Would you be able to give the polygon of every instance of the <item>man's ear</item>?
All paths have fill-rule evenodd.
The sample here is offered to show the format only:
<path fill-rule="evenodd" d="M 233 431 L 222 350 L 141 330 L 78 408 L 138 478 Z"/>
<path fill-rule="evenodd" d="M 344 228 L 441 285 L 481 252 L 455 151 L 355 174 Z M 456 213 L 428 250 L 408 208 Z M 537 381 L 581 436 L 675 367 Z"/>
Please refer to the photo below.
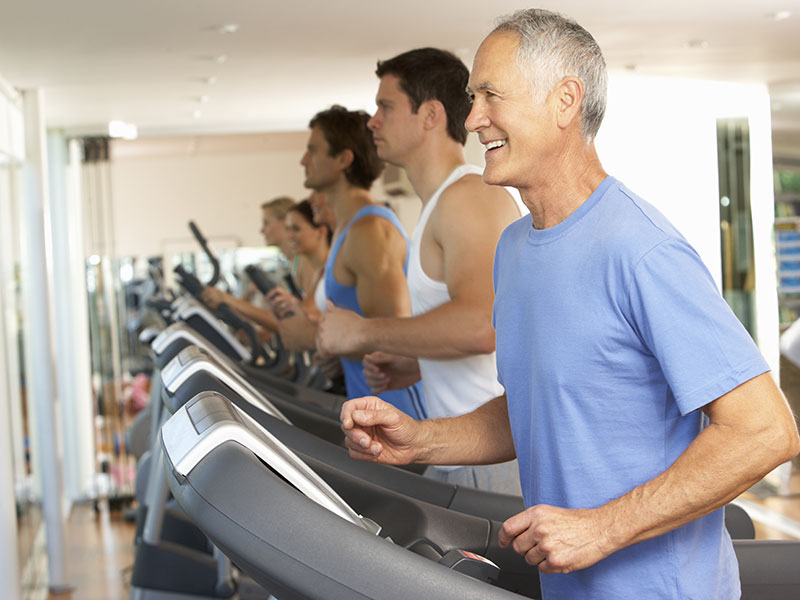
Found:
<path fill-rule="evenodd" d="M 446 127 L 446 111 L 441 101 L 434 99 L 423 102 L 419 107 L 418 112 L 423 118 L 423 124 L 426 130 L 431 130 L 442 124 Z"/>
<path fill-rule="evenodd" d="M 556 86 L 554 99 L 555 99 L 556 116 L 557 122 L 560 128 L 565 129 L 579 121 L 582 106 L 584 98 L 584 88 L 583 83 L 579 78 L 571 76 L 567 76 Z"/>
<path fill-rule="evenodd" d="M 354 153 L 349 149 L 345 149 L 335 156 L 337 161 L 343 170 L 347 169 L 352 163 L 354 159 Z"/>

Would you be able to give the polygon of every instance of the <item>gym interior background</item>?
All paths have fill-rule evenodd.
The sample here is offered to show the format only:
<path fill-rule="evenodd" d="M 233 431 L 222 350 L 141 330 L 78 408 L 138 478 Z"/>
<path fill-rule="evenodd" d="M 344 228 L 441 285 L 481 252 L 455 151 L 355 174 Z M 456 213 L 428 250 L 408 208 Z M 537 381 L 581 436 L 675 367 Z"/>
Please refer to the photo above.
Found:
<path fill-rule="evenodd" d="M 0 580 L 15 599 L 45 580 L 51 588 L 70 587 L 65 524 L 74 507 L 87 502 L 123 506 L 132 493 L 133 467 L 122 437 L 146 390 L 147 357 L 136 336 L 146 321 L 143 302 L 161 273 L 167 286 L 174 264 L 207 269 L 186 224 L 194 219 L 219 254 L 229 282 L 245 263 L 275 259 L 259 238 L 258 206 L 277 195 L 305 196 L 299 159 L 305 147 L 307 120 L 332 103 L 374 111 L 375 61 L 421 45 L 450 48 L 468 63 L 495 17 L 523 6 L 513 2 L 402 2 L 367 6 L 358 1 L 284 3 L 204 0 L 146 1 L 130 4 L 33 0 L 3 7 L 0 22 L 0 411 L 7 425 L 0 427 L 0 533 L 7 542 L 0 552 Z M 657 9 L 622 0 L 602 5 L 575 0 L 539 3 L 574 17 L 596 35 L 610 67 L 609 109 L 596 146 L 607 170 L 661 209 L 699 250 L 731 306 L 759 344 L 796 410 L 800 409 L 800 369 L 780 353 L 780 335 L 800 314 L 800 77 L 800 2 L 673 2 Z M 390 203 L 411 233 L 421 205 L 402 176 L 390 168 L 373 190 L 377 199 Z M 800 517 L 790 464 L 773 473 L 762 486 Z M 467 153 L 472 162 L 482 164 L 482 148 L 471 135 Z M 797 535 L 800 524 L 794 521 L 775 535 Z"/>

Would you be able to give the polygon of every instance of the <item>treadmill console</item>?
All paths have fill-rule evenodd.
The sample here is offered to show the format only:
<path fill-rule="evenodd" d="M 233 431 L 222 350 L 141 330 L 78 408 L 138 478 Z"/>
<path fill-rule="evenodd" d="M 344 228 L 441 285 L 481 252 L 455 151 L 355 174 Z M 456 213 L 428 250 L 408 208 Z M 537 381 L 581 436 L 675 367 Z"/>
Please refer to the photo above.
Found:
<path fill-rule="evenodd" d="M 200 331 L 214 343 L 220 342 L 227 345 L 236 355 L 239 360 L 248 361 L 252 358 L 250 350 L 244 347 L 239 341 L 207 308 L 196 301 L 190 300 L 179 308 L 175 314 L 175 318 L 197 328 Z"/>
<path fill-rule="evenodd" d="M 167 460 L 177 480 L 182 483 L 195 466 L 217 447 L 226 442 L 233 441 L 253 452 L 265 465 L 307 497 L 347 521 L 377 536 L 382 528 L 373 521 L 357 514 L 337 493 L 286 446 L 218 392 L 202 392 L 188 402 L 162 426 L 161 439 Z"/>
<path fill-rule="evenodd" d="M 246 380 L 222 361 L 218 360 L 214 354 L 198 346 L 188 346 L 180 351 L 162 370 L 162 380 L 168 392 L 174 395 L 183 384 L 196 373 L 205 372 L 222 382 L 246 401 L 274 417 L 285 422 L 290 423 L 289 419 Z"/>

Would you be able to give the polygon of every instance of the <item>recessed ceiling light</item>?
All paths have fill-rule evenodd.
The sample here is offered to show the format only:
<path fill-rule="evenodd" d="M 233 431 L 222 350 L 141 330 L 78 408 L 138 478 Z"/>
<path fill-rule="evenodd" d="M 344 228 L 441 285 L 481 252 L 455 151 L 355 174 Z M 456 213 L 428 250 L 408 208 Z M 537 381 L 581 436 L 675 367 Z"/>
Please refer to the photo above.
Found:
<path fill-rule="evenodd" d="M 792 13 L 787 10 L 782 10 L 770 13 L 766 16 L 776 21 L 780 21 L 788 19 Z"/>
<path fill-rule="evenodd" d="M 209 31 L 216 32 L 222 34 L 230 34 L 234 33 L 238 31 L 239 25 L 230 23 L 232 24 L 221 24 L 209 26 L 204 28 L 205 31 Z"/>
<path fill-rule="evenodd" d="M 137 138 L 138 132 L 136 125 L 117 120 L 113 120 L 108 122 L 108 135 L 112 138 L 119 138 L 132 140 Z"/>
<path fill-rule="evenodd" d="M 218 55 L 198 55 L 194 57 L 198 60 L 217 63 L 221 64 L 226 62 L 228 57 L 224 54 Z"/>
<path fill-rule="evenodd" d="M 694 49 L 700 49 L 708 47 L 708 42 L 706 40 L 698 39 L 694 39 L 687 43 L 688 47 Z"/>
<path fill-rule="evenodd" d="M 200 104 L 206 104 L 208 103 L 210 99 L 208 95 L 202 95 L 197 97 L 197 102 Z"/>
<path fill-rule="evenodd" d="M 196 120 L 201 118 L 202 116 L 202 111 L 198 110 L 194 110 L 192 113 L 192 118 Z"/>
<path fill-rule="evenodd" d="M 216 84 L 217 80 L 218 79 L 214 76 L 210 76 L 203 79 L 203 82 L 207 84 L 208 85 L 212 85 Z"/>

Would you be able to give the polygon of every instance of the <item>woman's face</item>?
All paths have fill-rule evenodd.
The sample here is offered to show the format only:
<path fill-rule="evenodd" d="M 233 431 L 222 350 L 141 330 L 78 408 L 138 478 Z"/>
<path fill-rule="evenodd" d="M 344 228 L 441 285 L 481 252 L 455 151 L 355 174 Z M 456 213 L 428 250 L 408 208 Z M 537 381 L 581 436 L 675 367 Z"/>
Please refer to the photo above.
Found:
<path fill-rule="evenodd" d="M 262 209 L 262 223 L 261 232 L 265 239 L 267 245 L 280 246 L 286 238 L 287 233 L 286 228 L 285 221 L 280 219 L 269 209 Z"/>
<path fill-rule="evenodd" d="M 291 246 L 298 254 L 305 255 L 309 255 L 315 252 L 321 242 L 321 238 L 324 233 L 324 229 L 314 227 L 300 214 L 296 211 L 290 211 L 286 217 L 286 228 Z"/>

